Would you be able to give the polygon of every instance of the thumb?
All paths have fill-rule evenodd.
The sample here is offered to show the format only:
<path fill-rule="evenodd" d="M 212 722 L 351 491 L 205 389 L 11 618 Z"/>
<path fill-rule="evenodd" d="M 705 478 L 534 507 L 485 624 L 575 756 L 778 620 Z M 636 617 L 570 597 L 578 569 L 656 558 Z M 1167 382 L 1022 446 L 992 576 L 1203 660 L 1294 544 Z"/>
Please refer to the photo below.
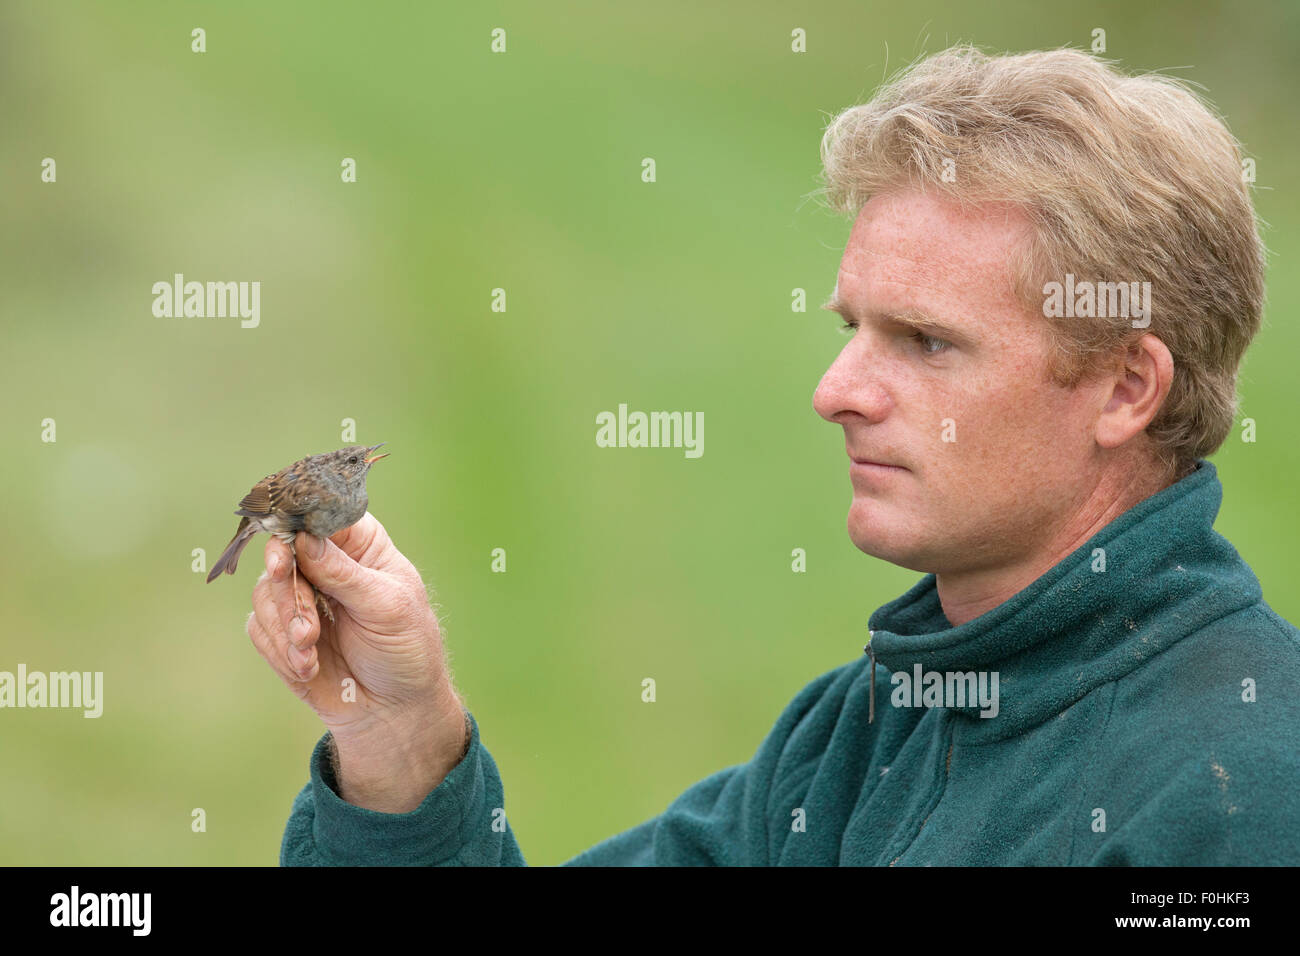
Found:
<path fill-rule="evenodd" d="M 362 606 L 383 587 L 383 575 L 358 563 L 332 541 L 299 531 L 295 544 L 299 569 L 316 587 L 347 606 Z"/>

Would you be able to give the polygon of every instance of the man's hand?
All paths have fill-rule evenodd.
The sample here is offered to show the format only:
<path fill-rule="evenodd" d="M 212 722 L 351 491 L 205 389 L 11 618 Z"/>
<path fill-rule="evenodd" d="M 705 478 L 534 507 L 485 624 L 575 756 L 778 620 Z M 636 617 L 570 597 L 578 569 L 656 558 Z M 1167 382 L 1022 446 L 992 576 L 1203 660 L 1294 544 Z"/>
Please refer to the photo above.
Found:
<path fill-rule="evenodd" d="M 447 672 L 440 628 L 417 570 L 392 544 L 382 525 L 368 512 L 359 522 L 325 540 L 301 532 L 297 537 L 299 605 L 306 609 L 298 619 L 291 575 L 292 555 L 287 545 L 272 536 L 265 549 L 266 569 L 254 587 L 247 630 L 259 652 L 288 686 L 315 711 L 334 737 L 340 795 L 354 805 L 391 813 L 413 811 L 460 760 L 467 741 L 466 718 Z M 307 580 L 333 600 L 334 622 L 321 621 Z M 345 701 L 345 679 L 352 678 L 350 691 Z"/>

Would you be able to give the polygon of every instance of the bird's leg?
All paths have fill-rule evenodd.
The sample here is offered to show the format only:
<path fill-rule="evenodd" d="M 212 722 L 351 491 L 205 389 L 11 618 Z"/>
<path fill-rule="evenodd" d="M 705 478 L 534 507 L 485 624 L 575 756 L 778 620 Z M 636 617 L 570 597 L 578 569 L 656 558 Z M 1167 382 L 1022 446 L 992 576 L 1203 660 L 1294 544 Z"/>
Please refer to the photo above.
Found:
<path fill-rule="evenodd" d="M 301 619 L 303 618 L 299 595 L 296 585 L 297 559 L 296 555 L 296 535 L 288 542 L 293 556 L 292 573 L 293 591 L 295 602 L 295 619 Z"/>

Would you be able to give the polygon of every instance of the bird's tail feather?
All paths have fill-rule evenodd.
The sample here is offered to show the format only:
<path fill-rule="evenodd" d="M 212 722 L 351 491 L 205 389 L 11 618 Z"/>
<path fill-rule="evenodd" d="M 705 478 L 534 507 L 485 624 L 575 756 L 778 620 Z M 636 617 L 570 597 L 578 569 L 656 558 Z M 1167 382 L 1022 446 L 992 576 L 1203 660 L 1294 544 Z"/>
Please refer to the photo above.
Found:
<path fill-rule="evenodd" d="M 219 559 L 209 573 L 206 580 L 209 584 L 222 573 L 235 574 L 239 558 L 244 548 L 251 539 L 258 529 L 251 524 L 248 517 L 243 517 L 234 536 Z"/>

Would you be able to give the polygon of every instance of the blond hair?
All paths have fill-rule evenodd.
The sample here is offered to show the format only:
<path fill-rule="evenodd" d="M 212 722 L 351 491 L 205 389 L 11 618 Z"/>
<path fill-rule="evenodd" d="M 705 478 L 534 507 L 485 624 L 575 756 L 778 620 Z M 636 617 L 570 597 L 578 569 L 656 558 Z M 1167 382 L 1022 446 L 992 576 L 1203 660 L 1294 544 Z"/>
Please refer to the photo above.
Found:
<path fill-rule="evenodd" d="M 1263 303 L 1265 252 L 1245 178 L 1239 145 L 1223 124 L 1183 81 L 1159 75 L 1125 76 L 1105 61 L 1071 49 L 992 57 L 964 44 L 923 59 L 895 76 L 868 102 L 835 115 L 821 140 L 823 190 L 834 210 L 855 215 L 873 194 L 896 187 L 935 188 L 963 203 L 1010 202 L 1022 207 L 1035 227 L 1011 268 L 1018 295 L 1028 308 L 1043 315 L 1045 284 L 1071 275 L 1097 281 L 1150 281 L 1151 327 L 1136 330 L 1127 316 L 1103 318 L 1045 317 L 1051 381 L 1068 388 L 1109 367 L 1126 347 L 1148 331 L 1160 337 L 1174 358 L 1174 374 L 1169 394 L 1146 431 L 1158 464 L 1179 477 L 1223 443 L 1237 415 L 1236 376 L 1244 351 L 1259 328 Z"/>

